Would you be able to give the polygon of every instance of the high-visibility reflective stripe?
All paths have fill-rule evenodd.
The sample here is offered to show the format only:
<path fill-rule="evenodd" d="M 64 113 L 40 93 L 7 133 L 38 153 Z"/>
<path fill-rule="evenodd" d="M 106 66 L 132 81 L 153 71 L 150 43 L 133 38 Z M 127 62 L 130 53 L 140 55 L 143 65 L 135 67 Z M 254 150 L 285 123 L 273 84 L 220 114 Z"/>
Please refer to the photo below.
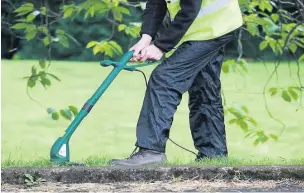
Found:
<path fill-rule="evenodd" d="M 230 1 L 237 1 L 235 0 L 217 0 L 217 1 L 207 6 L 202 8 L 199 12 L 197 17 L 202 17 L 211 13 L 217 10 L 221 9 L 227 5 L 228 5 Z"/>
<path fill-rule="evenodd" d="M 201 10 L 199 12 L 197 17 L 202 17 L 211 13 L 224 7 L 229 4 L 230 1 L 238 1 L 236 0 L 217 0 L 217 1 L 211 4 L 206 6 L 206 7 L 201 8 Z M 167 2 L 170 1 L 170 3 L 175 3 L 180 1 L 178 0 L 167 0 Z"/>

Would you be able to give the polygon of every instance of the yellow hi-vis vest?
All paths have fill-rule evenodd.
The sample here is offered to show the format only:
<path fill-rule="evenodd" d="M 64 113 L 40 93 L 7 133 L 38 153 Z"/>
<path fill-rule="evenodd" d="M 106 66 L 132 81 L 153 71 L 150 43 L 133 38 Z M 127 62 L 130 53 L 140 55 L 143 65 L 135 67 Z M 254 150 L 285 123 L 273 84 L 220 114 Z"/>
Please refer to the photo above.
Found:
<path fill-rule="evenodd" d="M 176 47 L 186 41 L 195 40 L 208 40 L 216 38 L 226 34 L 242 26 L 243 22 L 242 17 L 242 13 L 239 4 L 238 0 L 202 0 L 202 6 L 196 18 Z M 169 13 L 172 21 L 175 16 L 180 9 L 179 0 L 166 0 Z M 171 55 L 169 51 L 168 55 Z"/>

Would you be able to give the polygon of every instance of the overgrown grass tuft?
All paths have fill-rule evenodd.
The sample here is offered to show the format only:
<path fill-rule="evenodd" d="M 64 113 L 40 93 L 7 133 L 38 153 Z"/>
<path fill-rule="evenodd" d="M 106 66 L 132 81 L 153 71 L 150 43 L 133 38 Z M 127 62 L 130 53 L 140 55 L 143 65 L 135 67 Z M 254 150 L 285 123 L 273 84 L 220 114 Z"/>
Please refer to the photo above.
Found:
<path fill-rule="evenodd" d="M 201 166 L 239 166 L 254 165 L 258 166 L 285 165 L 304 165 L 304 158 L 294 159 L 272 159 L 268 158 L 260 159 L 246 159 L 230 157 L 231 158 L 222 158 L 206 159 L 202 161 L 198 162 L 193 161 L 191 162 L 182 160 L 177 158 L 164 164 L 166 166 Z M 2 168 L 19 167 L 48 167 L 65 166 L 69 166 L 69 164 L 84 164 L 87 166 L 107 166 L 110 160 L 110 157 L 89 157 L 89 158 L 82 160 L 64 164 L 58 164 L 52 163 L 49 159 L 43 158 L 38 159 L 31 161 L 15 160 L 9 159 L 2 161 Z"/>

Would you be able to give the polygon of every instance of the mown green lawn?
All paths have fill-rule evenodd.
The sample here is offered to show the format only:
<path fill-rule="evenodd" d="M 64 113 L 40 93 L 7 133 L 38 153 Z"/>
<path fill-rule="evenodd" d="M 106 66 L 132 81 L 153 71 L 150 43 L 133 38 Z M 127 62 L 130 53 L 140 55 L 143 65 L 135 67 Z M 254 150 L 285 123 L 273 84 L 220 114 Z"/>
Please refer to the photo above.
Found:
<path fill-rule="evenodd" d="M 22 77 L 30 75 L 31 65 L 38 61 L 11 61 L 3 60 L 1 65 L 2 71 L 2 115 L 1 119 L 2 137 L 2 163 L 9 163 L 6 161 L 32 161 L 42 159 L 48 159 L 50 148 L 55 140 L 63 134 L 69 122 L 65 120 L 53 121 L 46 112 L 46 107 L 52 107 L 58 109 L 71 105 L 81 108 L 84 102 L 92 95 L 112 68 L 101 68 L 98 62 L 72 62 L 54 61 L 49 71 L 60 77 L 62 82 L 53 81 L 52 87 L 46 90 L 40 85 L 30 90 L 31 95 L 43 104 L 45 109 L 38 105 L 26 95 L 26 82 Z M 124 72 L 120 73 L 110 87 L 101 98 L 91 112 L 77 129 L 70 141 L 71 157 L 73 161 L 89 159 L 89 157 L 110 158 L 117 158 L 126 157 L 134 150 L 135 134 L 135 129 L 145 90 L 144 79 L 140 73 Z M 299 104 L 295 102 L 289 103 L 282 100 L 279 95 L 275 97 L 267 97 L 269 107 L 275 117 L 280 119 L 287 125 L 277 142 L 271 140 L 264 144 L 257 147 L 253 146 L 253 139 L 244 139 L 244 132 L 239 128 L 233 125 L 226 124 L 229 155 L 233 158 L 238 159 L 257 160 L 270 159 L 274 161 L 300 159 L 303 164 L 304 130 L 304 107 L 297 111 Z M 249 65 L 249 73 L 244 77 L 234 73 L 222 74 L 222 82 L 228 106 L 234 103 L 246 105 L 249 109 L 250 115 L 258 121 L 258 127 L 269 133 L 277 134 L 281 133 L 281 125 L 270 118 L 266 112 L 262 92 L 263 87 L 273 67 L 273 63 L 267 64 L 267 70 L 263 64 L 256 63 Z M 175 116 L 171 134 L 171 138 L 185 147 L 194 150 L 188 123 L 187 93 L 185 95 Z M 193 154 L 186 152 L 168 141 L 167 148 L 167 155 L 170 161 L 179 160 L 184 163 L 194 160 Z M 292 76 L 289 76 L 288 64 L 282 64 L 278 71 L 280 86 L 286 86 L 295 85 L 297 81 L 295 74 L 297 70 L 296 65 L 291 65 Z M 146 67 L 141 69 L 149 75 L 153 67 Z M 299 74 L 304 80 L 304 64 Z M 270 86 L 276 86 L 276 78 L 271 81 Z"/>

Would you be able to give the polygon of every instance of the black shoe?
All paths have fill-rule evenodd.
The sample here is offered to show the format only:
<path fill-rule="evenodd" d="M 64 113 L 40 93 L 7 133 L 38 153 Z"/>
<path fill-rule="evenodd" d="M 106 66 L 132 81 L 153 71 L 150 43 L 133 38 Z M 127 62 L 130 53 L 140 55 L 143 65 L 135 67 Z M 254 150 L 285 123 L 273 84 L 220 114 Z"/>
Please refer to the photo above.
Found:
<path fill-rule="evenodd" d="M 207 158 L 209 157 L 204 154 L 200 152 L 199 152 L 196 157 L 195 162 L 205 161 L 203 160 L 207 159 L 209 159 Z"/>
<path fill-rule="evenodd" d="M 124 159 L 114 159 L 110 161 L 110 165 L 130 166 L 135 166 L 153 164 L 161 164 L 167 161 L 167 159 L 165 153 L 160 152 L 152 150 L 147 149 L 139 148 L 139 151 L 137 153 L 136 151 L 138 147 L 136 147 L 132 154 L 128 158 Z"/>

